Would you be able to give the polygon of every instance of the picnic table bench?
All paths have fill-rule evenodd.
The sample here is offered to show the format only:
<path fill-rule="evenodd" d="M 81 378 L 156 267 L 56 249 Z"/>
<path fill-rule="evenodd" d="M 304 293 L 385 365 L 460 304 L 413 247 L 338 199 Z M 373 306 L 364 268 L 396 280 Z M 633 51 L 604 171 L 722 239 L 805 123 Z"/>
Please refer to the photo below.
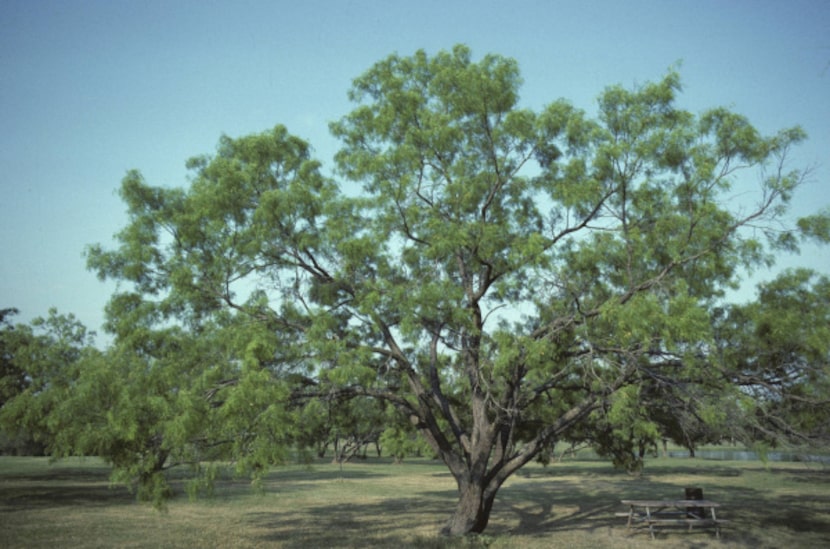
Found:
<path fill-rule="evenodd" d="M 617 516 L 628 517 L 628 529 L 637 524 L 647 524 L 652 539 L 655 539 L 654 526 L 663 524 L 672 525 L 687 525 L 690 531 L 696 526 L 701 527 L 715 527 L 716 537 L 720 537 L 720 525 L 729 522 L 717 518 L 715 509 L 721 505 L 711 500 L 695 499 L 667 500 L 627 500 L 621 500 L 624 505 L 629 506 L 629 511 L 625 513 L 617 513 Z"/>

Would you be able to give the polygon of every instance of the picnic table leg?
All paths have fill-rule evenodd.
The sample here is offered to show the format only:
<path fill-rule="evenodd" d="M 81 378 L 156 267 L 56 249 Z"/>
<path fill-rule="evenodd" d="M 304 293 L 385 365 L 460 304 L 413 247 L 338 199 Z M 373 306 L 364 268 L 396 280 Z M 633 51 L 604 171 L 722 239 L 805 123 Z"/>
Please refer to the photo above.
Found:
<path fill-rule="evenodd" d="M 656 539 L 654 532 L 652 520 L 651 521 L 650 507 L 646 505 L 646 517 L 651 537 L 652 540 Z"/>
<path fill-rule="evenodd" d="M 720 527 L 718 522 L 717 521 L 715 509 L 714 507 L 711 507 L 711 512 L 715 527 L 716 537 L 718 540 L 720 537 Z"/>

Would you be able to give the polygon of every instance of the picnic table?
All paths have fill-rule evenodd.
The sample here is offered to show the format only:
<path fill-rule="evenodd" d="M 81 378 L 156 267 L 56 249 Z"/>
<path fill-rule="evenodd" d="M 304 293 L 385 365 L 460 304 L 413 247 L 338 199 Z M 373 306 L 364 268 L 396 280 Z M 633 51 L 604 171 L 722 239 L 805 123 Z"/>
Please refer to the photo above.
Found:
<path fill-rule="evenodd" d="M 627 500 L 622 500 L 623 504 L 629 506 L 629 512 L 616 514 L 628 518 L 628 529 L 637 524 L 644 524 L 648 526 L 651 538 L 655 539 L 654 526 L 662 524 L 688 525 L 690 532 L 694 526 L 703 527 L 714 527 L 716 531 L 716 536 L 720 537 L 720 525 L 728 521 L 717 518 L 715 510 L 721 505 L 711 500 L 699 499 L 661 500 Z"/>

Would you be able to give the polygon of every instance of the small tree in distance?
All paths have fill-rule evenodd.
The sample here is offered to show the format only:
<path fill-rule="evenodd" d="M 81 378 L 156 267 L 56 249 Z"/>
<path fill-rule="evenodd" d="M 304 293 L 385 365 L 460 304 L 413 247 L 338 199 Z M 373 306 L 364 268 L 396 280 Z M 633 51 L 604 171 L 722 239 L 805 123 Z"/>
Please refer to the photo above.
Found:
<path fill-rule="evenodd" d="M 338 178 L 361 185 L 360 193 L 322 175 L 308 145 L 279 126 L 267 133 L 220 141 L 216 156 L 191 160 L 192 182 L 187 190 L 149 186 L 136 171 L 127 175 L 120 190 L 131 215 L 115 250 L 89 249 L 89 265 L 103 277 L 133 282 L 136 292 L 154 301 L 164 317 L 194 327 L 228 311 L 268 334 L 257 375 L 273 379 L 277 361 L 305 381 L 291 389 L 304 398 L 337 394 L 376 398 L 392 405 L 409 420 L 451 472 L 458 486 L 458 505 L 442 531 L 457 536 L 485 530 L 498 490 L 509 477 L 556 442 L 607 418 L 607 412 L 644 379 L 679 386 L 721 376 L 709 359 L 712 309 L 744 267 L 764 263 L 777 247 L 795 248 L 796 234 L 780 225 L 792 194 L 806 173 L 784 170 L 787 151 L 805 137 L 798 127 L 764 137 L 743 117 L 720 107 L 696 116 L 675 106 L 681 82 L 676 72 L 632 90 L 611 86 L 600 95 L 596 119 L 559 99 L 538 112 L 519 108 L 520 73 L 515 61 L 491 54 L 475 62 L 466 46 L 447 51 L 387 57 L 354 81 L 350 95 L 356 109 L 330 127 L 343 144 L 336 158 Z M 745 185 L 744 172 L 762 177 L 753 203 L 735 201 L 735 187 Z M 257 391 L 255 384 L 239 384 L 233 391 Z"/>

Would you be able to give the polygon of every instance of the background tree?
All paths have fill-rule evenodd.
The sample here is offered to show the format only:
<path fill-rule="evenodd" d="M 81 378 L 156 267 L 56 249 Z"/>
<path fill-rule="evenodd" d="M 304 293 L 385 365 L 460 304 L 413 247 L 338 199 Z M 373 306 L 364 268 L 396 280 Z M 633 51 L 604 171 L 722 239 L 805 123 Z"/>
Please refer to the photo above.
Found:
<path fill-rule="evenodd" d="M 30 434 L 43 443 L 50 457 L 99 456 L 113 466 L 111 480 L 136 490 L 138 498 L 162 506 L 172 491 L 166 472 L 175 467 L 187 466 L 194 474 L 190 489 L 209 488 L 214 471 L 209 463 L 235 455 L 242 456 L 239 470 L 264 469 L 281 459 L 287 443 L 280 437 L 289 422 L 274 410 L 282 411 L 271 374 L 264 382 L 256 373 L 262 368 L 257 359 L 236 351 L 250 349 L 257 330 L 240 331 L 232 322 L 222 325 L 203 323 L 197 334 L 177 326 L 157 327 L 157 309 L 137 295 L 127 293 L 114 295 L 108 307 L 107 328 L 115 338 L 113 344 L 103 352 L 95 349 L 85 328 L 72 317 L 50 312 L 50 318 L 34 320 L 32 327 L 18 326 L 13 351 L 15 366 L 26 371 L 27 386 L 1 409 L 0 420 L 8 431 Z M 231 390 L 237 386 L 244 390 L 244 400 Z"/>
<path fill-rule="evenodd" d="M 72 388 L 50 416 L 50 424 L 55 433 L 54 456 L 93 455 L 101 457 L 113 466 L 111 480 L 135 489 L 139 499 L 161 507 L 173 492 L 166 473 L 172 468 L 186 466 L 199 472 L 203 462 L 225 456 L 221 450 L 232 442 L 222 438 L 218 428 L 218 415 L 211 402 L 216 387 L 231 374 L 234 364 L 208 325 L 196 335 L 178 327 L 159 328 L 152 325 L 153 308 L 136 295 L 116 294 L 108 305 L 108 330 L 115 336 L 113 344 L 104 352 L 82 362 Z"/>
<path fill-rule="evenodd" d="M 389 405 L 386 409 L 385 418 L 383 425 L 384 429 L 379 438 L 379 443 L 383 453 L 394 458 L 396 463 L 402 463 L 406 457 L 417 456 L 432 456 L 433 452 L 406 417 L 401 417 L 400 411 Z"/>
<path fill-rule="evenodd" d="M 739 389 L 739 401 L 753 421 L 744 426 L 746 437 L 776 445 L 791 444 L 813 447 L 826 445 L 830 437 L 830 311 L 830 279 L 807 269 L 787 270 L 772 281 L 760 285 L 757 300 L 746 304 L 733 306 L 718 320 L 718 357 Z"/>
<path fill-rule="evenodd" d="M 75 382 L 81 370 L 81 363 L 98 352 L 92 347 L 92 335 L 72 314 L 64 315 L 51 308 L 47 317 L 34 319 L 30 324 L 7 325 L 3 330 L 2 337 L 4 368 L 4 387 L 7 399 L 0 410 L 0 423 L 8 436 L 32 440 L 48 451 L 54 450 L 56 443 L 53 415 L 67 396 L 71 394 Z"/>
<path fill-rule="evenodd" d="M 459 502 L 443 532 L 454 535 L 484 531 L 498 490 L 508 477 L 573 430 L 601 416 L 643 379 L 687 381 L 708 368 L 701 356 L 711 338 L 711 309 L 742 268 L 769 259 L 762 232 L 780 219 L 804 172 L 784 170 L 787 150 L 805 137 L 796 127 L 765 138 L 741 116 L 720 108 L 694 115 L 674 105 L 680 85 L 677 73 L 632 90 L 611 86 L 600 97 L 596 120 L 560 99 L 537 113 L 518 107 L 520 76 L 515 61 L 491 54 L 474 63 L 467 47 L 434 55 L 390 56 L 355 80 L 350 95 L 357 107 L 331 128 L 344 145 L 336 157 L 339 176 L 363 186 L 346 194 L 320 173 L 307 145 L 280 126 L 264 134 L 221 140 L 216 156 L 191 160 L 192 184 L 184 190 L 148 186 L 137 172 L 127 175 L 121 191 L 131 214 L 117 250 L 90 249 L 90 264 L 100 275 L 134 283 L 137 293 L 152 295 L 168 318 L 194 327 L 232 309 L 266 332 L 268 360 L 319 384 L 318 393 L 381 398 L 404 412 L 458 482 Z M 747 170 L 763 175 L 753 203 L 736 203 L 729 194 Z M 777 231 L 771 245 L 796 247 L 792 233 Z M 274 370 L 260 368 L 263 382 Z"/>
<path fill-rule="evenodd" d="M 9 308 L 0 310 L 0 408 L 10 399 L 24 390 L 27 384 L 25 372 L 19 368 L 14 359 L 14 349 L 17 345 L 15 341 L 14 326 L 10 320 L 11 317 L 18 313 L 17 309 Z"/>
<path fill-rule="evenodd" d="M 665 388 L 661 393 L 649 395 L 651 406 L 650 413 L 659 427 L 660 440 L 665 441 L 669 440 L 687 449 L 690 457 L 695 457 L 696 447 L 706 444 L 716 444 L 726 440 L 733 441 L 740 439 L 748 444 L 752 444 L 743 437 L 744 433 L 740 426 L 742 413 L 738 407 L 739 398 L 735 393 L 734 387 L 726 384 L 721 378 L 721 388 L 712 385 L 703 390 L 697 386 L 687 386 L 676 389 Z"/>
<path fill-rule="evenodd" d="M 0 410 L 9 401 L 25 391 L 31 380 L 15 358 L 16 350 L 26 348 L 26 342 L 34 335 L 26 326 L 19 330 L 10 319 L 19 312 L 16 308 L 0 309 Z M 29 455 L 42 455 L 44 450 L 43 443 L 34 439 L 34 434 L 22 430 L 16 425 L 4 426 L 0 423 L 0 454 Z"/>
<path fill-rule="evenodd" d="M 384 422 L 386 418 L 384 411 L 384 403 L 364 397 L 354 397 L 332 402 L 330 402 L 330 412 L 328 426 L 332 435 L 332 442 L 331 446 L 334 452 L 334 460 L 341 464 L 357 456 L 366 457 L 369 446 L 374 446 L 377 455 L 381 453 L 379 442 L 381 434 L 384 430 Z"/>
<path fill-rule="evenodd" d="M 671 379 L 643 379 L 640 384 L 633 384 L 618 392 L 605 402 L 601 410 L 592 415 L 592 420 L 569 436 L 569 440 L 589 443 L 600 455 L 611 457 L 615 465 L 625 468 L 631 472 L 639 472 L 643 467 L 647 453 L 658 454 L 661 444 L 665 453 L 667 440 L 688 449 L 690 457 L 695 457 L 695 449 L 701 445 L 739 438 L 750 444 L 744 437 L 742 413 L 737 407 L 738 397 L 734 386 L 727 385 L 723 378 L 719 375 L 709 383 L 679 378 Z M 713 365 L 710 370 L 717 372 L 721 369 Z"/>

